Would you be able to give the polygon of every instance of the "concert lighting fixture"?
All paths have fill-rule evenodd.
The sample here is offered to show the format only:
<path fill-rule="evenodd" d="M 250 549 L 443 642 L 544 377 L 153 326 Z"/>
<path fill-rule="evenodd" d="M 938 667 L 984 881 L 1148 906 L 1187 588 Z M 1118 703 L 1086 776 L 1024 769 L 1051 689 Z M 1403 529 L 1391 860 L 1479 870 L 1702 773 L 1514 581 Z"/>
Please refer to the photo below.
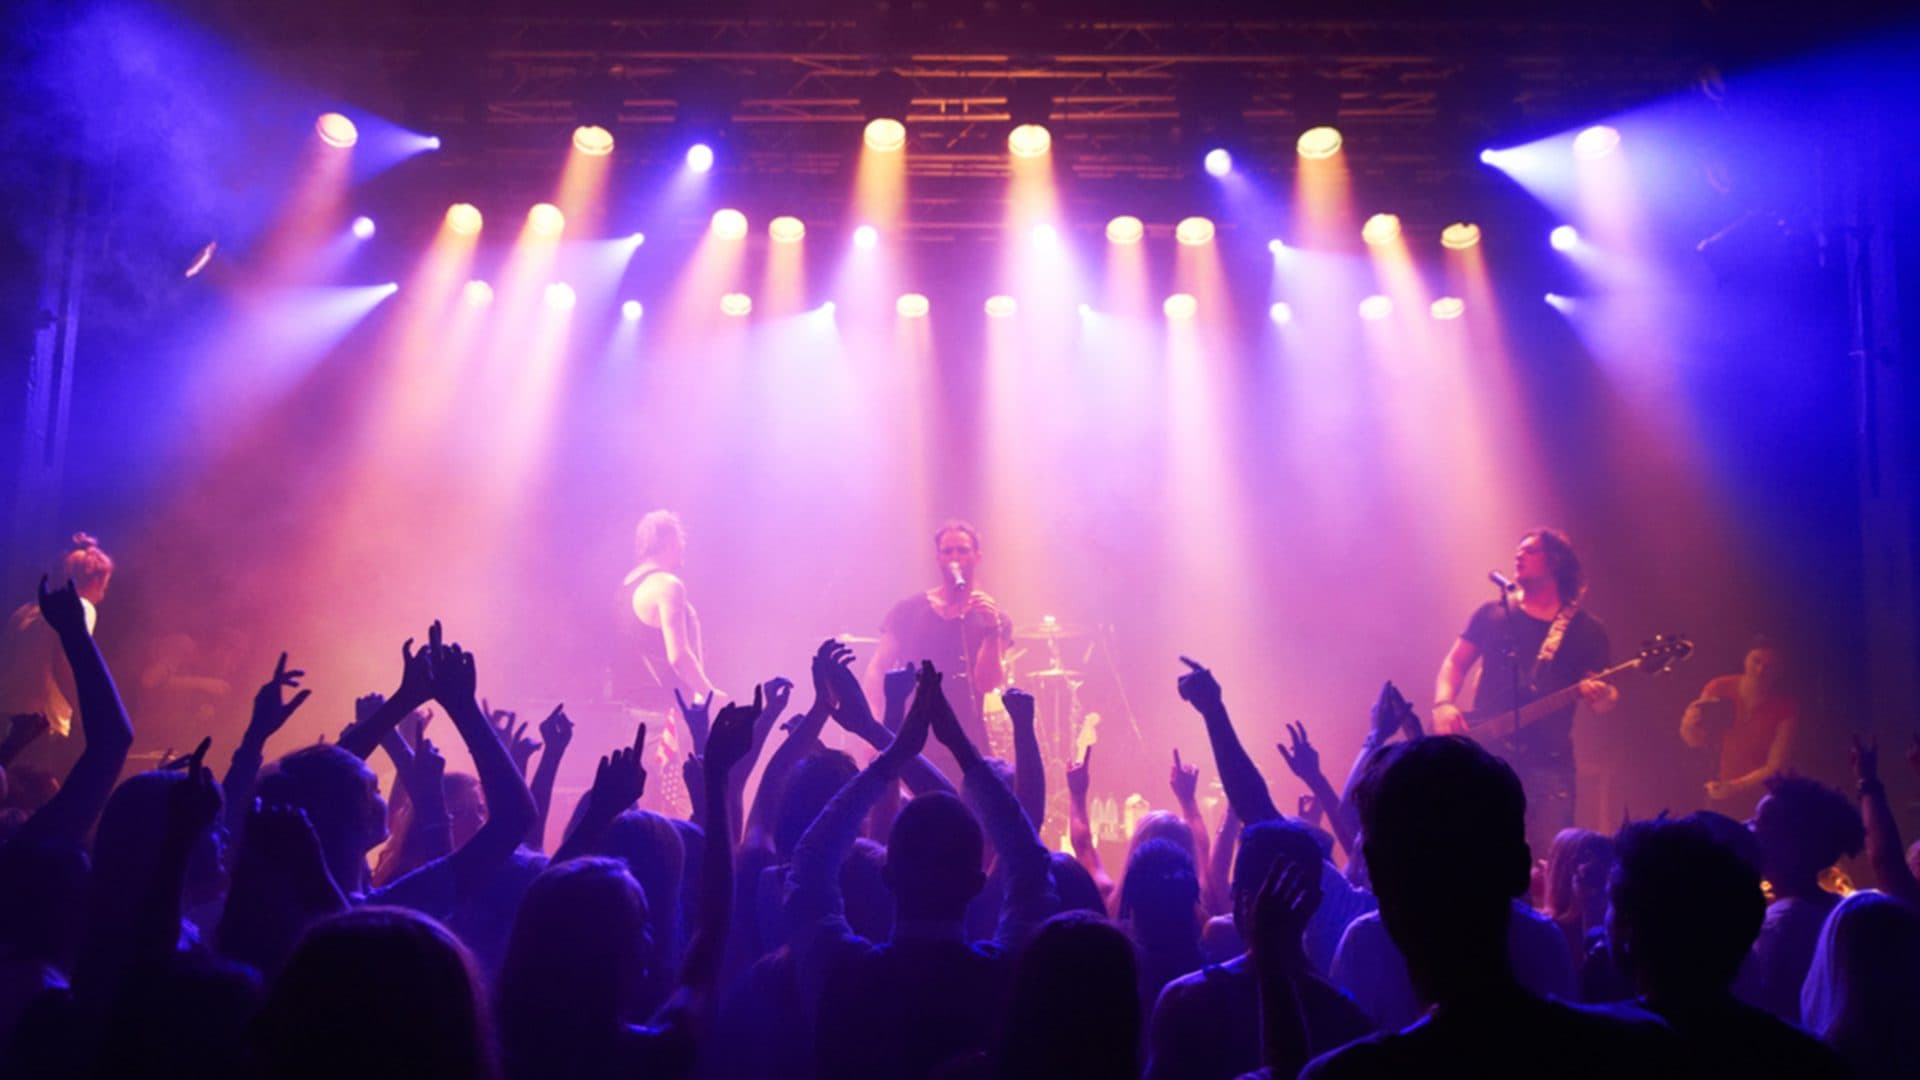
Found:
<path fill-rule="evenodd" d="M 442 139 L 438 136 L 427 136 L 424 141 L 424 146 L 427 151 L 439 151 L 442 147 Z"/>
<path fill-rule="evenodd" d="M 353 147 L 357 141 L 357 127 L 351 119 L 337 112 L 329 112 L 321 115 L 316 121 L 316 132 L 324 144 L 337 149 L 345 149 Z"/>
<path fill-rule="evenodd" d="M 622 304 L 621 311 L 623 319 L 630 322 L 639 320 L 643 314 L 643 305 L 637 300 L 629 299 Z"/>
<path fill-rule="evenodd" d="M 555 282 L 547 285 L 544 291 L 544 302 L 549 309 L 557 311 L 571 310 L 575 306 L 577 299 L 575 291 L 569 284 L 562 282 Z"/>
<path fill-rule="evenodd" d="M 1008 138 L 1008 149 L 1015 157 L 1026 158 L 1037 158 L 1045 155 L 1050 151 L 1051 137 L 1049 130 L 1043 124 L 1023 124 L 1011 129 Z"/>
<path fill-rule="evenodd" d="M 705 143 L 695 143 L 686 150 L 685 162 L 688 169 L 697 174 L 705 174 L 713 168 L 715 161 L 715 155 L 713 149 Z"/>
<path fill-rule="evenodd" d="M 752 300 L 746 293 L 731 292 L 723 295 L 720 302 L 720 309 L 723 314 L 732 317 L 744 317 L 751 313 L 752 307 Z"/>
<path fill-rule="evenodd" d="M 1280 255 L 1286 251 L 1286 245 L 1280 238 L 1274 238 L 1269 241 L 1268 248 L 1269 252 L 1276 256 Z"/>
<path fill-rule="evenodd" d="M 995 295 L 988 298 L 985 303 L 985 312 L 989 317 L 998 318 L 1005 318 L 1013 316 L 1017 311 L 1017 303 L 1013 297 L 1005 295 Z"/>
<path fill-rule="evenodd" d="M 1167 318 L 1175 320 L 1185 320 L 1193 318 L 1197 311 L 1197 299 L 1189 293 L 1177 293 L 1168 297 L 1163 304 L 1163 312 Z"/>
<path fill-rule="evenodd" d="M 463 299 L 468 305 L 476 307 L 483 307 L 488 305 L 493 301 L 494 294 L 490 284 L 483 280 L 475 279 L 467 282 L 463 289 Z"/>
<path fill-rule="evenodd" d="M 1144 225 L 1139 218 L 1129 215 L 1120 215 L 1111 219 L 1106 227 L 1106 236 L 1110 243 L 1121 245 L 1137 244 L 1144 237 Z"/>
<path fill-rule="evenodd" d="M 1441 243 L 1444 248 L 1451 250 L 1466 250 L 1475 247 L 1481 240 L 1481 230 L 1475 223 L 1457 222 L 1446 227 L 1441 234 Z"/>
<path fill-rule="evenodd" d="M 1043 223 L 1033 227 L 1030 234 L 1032 240 L 1037 244 L 1044 247 L 1052 247 L 1058 244 L 1059 236 L 1057 228 L 1053 224 Z"/>
<path fill-rule="evenodd" d="M 1206 153 L 1203 160 L 1205 171 L 1216 178 L 1223 178 L 1231 173 L 1233 166 L 1233 160 L 1230 152 L 1224 148 L 1215 147 Z"/>
<path fill-rule="evenodd" d="M 1293 313 L 1289 303 L 1277 301 L 1270 305 L 1269 314 L 1270 320 L 1276 324 L 1287 324 L 1292 321 Z"/>
<path fill-rule="evenodd" d="M 1552 230 L 1549 235 L 1549 241 L 1552 248 L 1557 251 L 1566 252 L 1573 250 L 1579 244 L 1579 236 L 1576 229 L 1570 225 L 1560 225 Z"/>
<path fill-rule="evenodd" d="M 1184 218 L 1176 227 L 1176 238 L 1179 243 L 1186 246 L 1202 246 L 1211 242 L 1215 234 L 1215 226 L 1210 219 L 1199 216 Z"/>
<path fill-rule="evenodd" d="M 597 157 L 609 155 L 612 151 L 614 146 L 614 136 L 605 128 L 598 125 L 581 125 L 574 130 L 572 140 L 574 149 L 585 155 Z"/>
<path fill-rule="evenodd" d="M 792 216 L 779 216 L 771 220 L 768 227 L 769 236 L 775 243 L 796 243 L 805 237 L 805 226 L 799 218 Z"/>
<path fill-rule="evenodd" d="M 748 222 L 744 214 L 736 209 L 725 208 L 714 212 L 710 222 L 710 228 L 713 235 L 721 239 L 734 240 L 744 239 L 748 230 Z"/>
<path fill-rule="evenodd" d="M 480 232 L 483 224 L 483 219 L 480 211 L 470 203 L 457 203 L 450 206 L 445 217 L 445 222 L 449 230 L 458 235 L 471 236 Z"/>
<path fill-rule="evenodd" d="M 815 310 L 815 314 L 828 320 L 832 320 L 834 318 L 837 308 L 835 301 L 830 300 L 823 303 Z"/>
<path fill-rule="evenodd" d="M 878 238 L 877 230 L 872 225 L 860 225 L 854 230 L 853 241 L 856 247 L 863 249 L 871 249 L 877 246 Z"/>
<path fill-rule="evenodd" d="M 881 117 L 869 121 L 864 130 L 864 141 L 867 148 L 876 152 L 885 153 L 897 152 L 904 148 L 906 140 L 906 133 L 904 125 L 900 120 L 887 117 Z"/>
<path fill-rule="evenodd" d="M 1307 130 L 1298 137 L 1295 148 L 1300 157 L 1312 160 L 1321 160 L 1329 158 L 1340 152 L 1343 144 L 1343 137 L 1336 128 L 1329 126 L 1319 126 Z"/>
<path fill-rule="evenodd" d="M 528 217 L 529 228 L 536 235 L 550 238 L 559 236 L 565 229 L 565 216 L 559 208 L 549 203 L 538 203 L 530 209 Z"/>
<path fill-rule="evenodd" d="M 1080 317 L 1084 319 L 1093 316 L 1095 312 L 1091 305 L 1083 302 L 1077 306 L 1077 312 Z"/>
<path fill-rule="evenodd" d="M 918 293 L 905 293 L 898 297 L 896 304 L 896 313 L 903 318 L 915 319 L 925 317 L 930 309 L 930 303 L 927 297 Z"/>
<path fill-rule="evenodd" d="M 376 234 L 376 223 L 369 217 L 363 215 L 355 218 L 351 224 L 352 235 L 361 240 L 369 239 Z"/>
<path fill-rule="evenodd" d="M 1384 319 L 1392 313 L 1393 307 L 1391 300 L 1384 295 L 1377 294 L 1366 297 L 1359 305 L 1359 313 L 1362 318 L 1372 321 Z"/>
<path fill-rule="evenodd" d="M 1401 223 L 1397 215 L 1389 213 L 1378 213 L 1371 216 L 1363 225 L 1362 236 L 1364 242 L 1370 246 L 1378 246 L 1390 243 L 1401 235 Z"/>
<path fill-rule="evenodd" d="M 1458 297 L 1442 297 L 1433 301 L 1430 306 L 1430 314 L 1435 320 L 1448 321 L 1460 318 L 1464 312 L 1464 302 Z"/>
<path fill-rule="evenodd" d="M 1594 160 L 1605 157 L 1617 148 L 1621 140 L 1620 133 L 1614 128 L 1604 125 L 1597 125 L 1581 131 L 1573 141 L 1573 152 L 1576 157 L 1583 160 Z"/>

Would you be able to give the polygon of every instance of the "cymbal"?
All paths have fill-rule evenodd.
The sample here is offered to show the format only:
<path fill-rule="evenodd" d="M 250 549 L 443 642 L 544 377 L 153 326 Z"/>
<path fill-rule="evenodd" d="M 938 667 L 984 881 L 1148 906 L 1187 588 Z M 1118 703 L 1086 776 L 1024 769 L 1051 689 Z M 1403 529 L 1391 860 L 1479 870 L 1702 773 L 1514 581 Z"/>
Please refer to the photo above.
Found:
<path fill-rule="evenodd" d="M 1077 678 L 1085 676 L 1082 671 L 1060 668 L 1049 668 L 1025 673 L 1022 677 L 1027 678 L 1056 677 Z"/>
<path fill-rule="evenodd" d="M 1045 640 L 1072 637 L 1089 637 L 1096 631 L 1092 625 L 1060 621 L 1049 617 L 1038 622 L 1025 624 L 1015 628 L 1014 635 L 1016 639 L 1034 639 Z"/>

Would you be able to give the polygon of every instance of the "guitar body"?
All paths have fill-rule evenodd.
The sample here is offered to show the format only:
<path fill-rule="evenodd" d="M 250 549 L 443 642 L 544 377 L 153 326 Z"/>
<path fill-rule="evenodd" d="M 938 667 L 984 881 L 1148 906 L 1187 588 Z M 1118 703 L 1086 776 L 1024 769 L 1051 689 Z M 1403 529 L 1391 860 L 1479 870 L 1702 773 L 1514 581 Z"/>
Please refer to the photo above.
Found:
<path fill-rule="evenodd" d="M 1477 710 L 1464 713 L 1463 717 L 1475 738 L 1485 742 L 1514 733 L 1576 704 L 1580 696 L 1579 683 L 1538 696 L 1517 708 Z M 1609 682 L 1628 671 L 1637 670 L 1650 675 L 1661 673 L 1689 657 L 1695 647 L 1690 640 L 1680 635 L 1661 635 L 1646 644 L 1631 658 L 1600 672 L 1590 674 L 1586 680 Z"/>

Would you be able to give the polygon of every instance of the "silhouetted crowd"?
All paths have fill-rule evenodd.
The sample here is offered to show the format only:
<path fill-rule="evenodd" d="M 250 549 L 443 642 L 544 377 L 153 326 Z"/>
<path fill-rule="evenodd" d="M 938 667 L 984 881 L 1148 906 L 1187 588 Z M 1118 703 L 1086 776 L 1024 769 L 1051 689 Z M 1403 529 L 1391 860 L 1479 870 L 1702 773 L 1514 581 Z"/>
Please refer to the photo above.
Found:
<path fill-rule="evenodd" d="M 1524 835 L 1526 795 L 1513 769 L 1468 738 L 1431 736 L 1391 684 L 1373 706 L 1367 739 L 1341 791 L 1333 788 L 1303 727 L 1290 727 L 1282 756 L 1314 795 L 1315 820 L 1281 814 L 1234 728 L 1214 674 L 1190 660 L 1176 688 L 1203 726 L 1227 808 L 1210 824 L 1197 798 L 1199 768 L 1174 755 L 1171 811 L 1139 820 L 1114 880 L 1086 813 L 1092 755 L 1065 770 L 1073 855 L 1050 852 L 1036 831 L 1048 801 L 1031 696 L 1006 694 L 1015 761 L 988 758 L 955 717 L 931 663 L 888 673 L 882 715 L 875 718 L 844 646 L 828 641 L 811 657 L 811 705 L 788 718 L 793 683 L 776 678 L 713 713 L 699 700 L 685 705 L 687 821 L 643 810 L 645 730 L 606 754 L 550 856 L 546 815 L 573 724 L 558 708 L 532 732 L 483 708 L 475 657 L 433 627 L 422 647 L 401 646 L 395 687 L 363 698 L 336 741 L 270 754 L 269 743 L 308 695 L 282 654 L 218 780 L 210 741 L 158 770 L 122 777 L 134 730 L 75 589 L 42 587 L 37 613 L 71 676 L 78 755 L 61 776 L 15 763 L 49 721 L 16 715 L 0 742 L 0 791 L 0 1077 L 1243 1077 L 1920 1077 L 1920 897 L 1869 744 L 1855 744 L 1857 799 L 1803 777 L 1776 776 L 1749 824 L 1710 813 L 1629 823 L 1613 837 L 1567 829 L 1538 871 Z M 1865 849 L 1883 891 L 1830 892 L 1829 867 Z M 437 747 L 447 724 L 468 750 L 474 775 L 449 774 Z M 860 759 L 821 742 L 830 721 L 872 750 Z M 367 759 L 388 755 L 397 777 L 384 796 Z"/>

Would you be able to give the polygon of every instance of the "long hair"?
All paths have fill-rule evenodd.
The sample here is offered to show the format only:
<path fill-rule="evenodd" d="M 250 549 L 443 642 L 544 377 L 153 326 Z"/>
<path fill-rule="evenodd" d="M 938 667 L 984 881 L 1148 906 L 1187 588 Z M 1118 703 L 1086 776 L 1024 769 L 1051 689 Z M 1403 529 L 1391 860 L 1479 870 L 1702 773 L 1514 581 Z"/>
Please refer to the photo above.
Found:
<path fill-rule="evenodd" d="M 644 560 L 664 550 L 670 541 L 677 541 L 684 546 L 686 539 L 685 528 L 679 516 L 671 511 L 662 509 L 648 512 L 641 519 L 636 528 L 635 537 L 636 558 Z"/>
<path fill-rule="evenodd" d="M 1898 899 L 1872 890 L 1850 894 L 1827 917 L 1799 998 L 1805 1027 L 1858 1065 L 1872 1062 L 1874 1075 L 1914 1075 L 1920 1068 L 1920 1030 L 1911 1021 L 1920 1011 L 1920 917 Z"/>
<path fill-rule="evenodd" d="M 1569 537 L 1564 532 L 1548 527 L 1539 527 L 1525 535 L 1539 541 L 1563 603 L 1576 603 L 1582 598 L 1586 585 L 1582 563 Z"/>
<path fill-rule="evenodd" d="M 1604 893 L 1605 883 L 1614 858 L 1614 845 L 1610 839 L 1593 831 L 1575 828 L 1560 830 L 1552 842 L 1548 858 L 1546 902 L 1547 914 L 1557 922 L 1567 922 L 1579 919 L 1582 914 L 1578 877 L 1581 866 L 1594 861 L 1601 861 L 1607 864 L 1600 877 L 1600 891 Z"/>

